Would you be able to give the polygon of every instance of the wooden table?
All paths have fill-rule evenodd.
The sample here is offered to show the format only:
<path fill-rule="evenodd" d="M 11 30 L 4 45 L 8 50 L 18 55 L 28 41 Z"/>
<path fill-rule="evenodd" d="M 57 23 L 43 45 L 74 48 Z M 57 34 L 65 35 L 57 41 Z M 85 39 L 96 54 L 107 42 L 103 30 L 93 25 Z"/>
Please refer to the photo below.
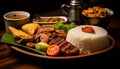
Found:
<path fill-rule="evenodd" d="M 47 60 L 40 58 L 35 57 L 23 54 L 23 53 L 16 51 L 10 48 L 11 47 L 6 44 L 1 42 L 0 43 L 0 69 L 46 69 L 50 68 L 54 69 L 59 68 L 75 68 L 73 69 L 78 68 L 97 68 L 95 69 L 100 68 L 111 68 L 113 67 L 114 69 L 118 67 L 120 68 L 119 64 L 120 60 L 120 18 L 113 17 L 111 21 L 111 22 L 107 28 L 109 35 L 111 35 L 115 40 L 116 44 L 113 49 L 110 50 L 104 53 L 92 56 L 82 58 L 78 59 L 64 60 L 49 60 L 49 59 Z M 51 12 L 43 14 L 41 15 L 60 15 L 61 11 L 55 11 Z M 5 30 L 1 30 L 0 33 L 0 38 L 5 32 Z"/>

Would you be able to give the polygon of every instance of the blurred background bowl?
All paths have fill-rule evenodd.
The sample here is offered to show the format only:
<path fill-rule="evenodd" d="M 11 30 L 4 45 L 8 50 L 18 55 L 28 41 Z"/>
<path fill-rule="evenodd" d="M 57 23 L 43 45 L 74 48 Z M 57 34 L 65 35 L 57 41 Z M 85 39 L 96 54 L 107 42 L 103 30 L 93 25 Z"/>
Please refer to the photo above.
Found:
<path fill-rule="evenodd" d="M 66 23 L 67 21 L 67 17 L 63 16 L 38 16 L 34 18 L 33 21 L 34 23 L 43 24 L 53 24 L 57 22 L 59 22 Z"/>
<path fill-rule="evenodd" d="M 94 25 L 102 27 L 106 29 L 110 23 L 112 18 L 114 14 L 114 11 L 108 8 L 104 8 L 107 10 L 108 14 L 106 17 L 101 17 L 103 18 L 99 17 L 90 17 L 83 15 L 81 16 L 83 16 L 84 24 L 90 25 Z"/>

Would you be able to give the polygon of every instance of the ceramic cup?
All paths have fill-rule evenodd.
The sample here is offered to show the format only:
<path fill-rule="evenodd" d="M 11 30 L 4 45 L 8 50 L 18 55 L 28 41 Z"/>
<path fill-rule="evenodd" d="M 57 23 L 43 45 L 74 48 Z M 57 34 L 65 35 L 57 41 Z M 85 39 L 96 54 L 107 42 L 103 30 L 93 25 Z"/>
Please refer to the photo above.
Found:
<path fill-rule="evenodd" d="M 3 15 L 4 19 L 6 32 L 9 31 L 8 26 L 10 26 L 20 29 L 22 25 L 28 23 L 30 20 L 30 13 L 25 11 L 10 11 L 12 12 L 8 12 Z"/>

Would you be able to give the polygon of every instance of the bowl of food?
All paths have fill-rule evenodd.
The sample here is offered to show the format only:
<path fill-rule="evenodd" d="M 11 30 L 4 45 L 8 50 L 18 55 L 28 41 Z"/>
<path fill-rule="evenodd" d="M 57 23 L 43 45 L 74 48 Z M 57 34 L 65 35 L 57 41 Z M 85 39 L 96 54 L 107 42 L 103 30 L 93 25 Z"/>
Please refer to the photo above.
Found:
<path fill-rule="evenodd" d="M 11 11 L 6 13 L 3 15 L 3 16 L 5 24 L 5 27 L 6 31 L 10 31 L 8 30 L 8 26 L 12 26 L 16 28 L 19 28 L 24 24 L 28 23 L 30 20 L 30 13 L 25 11 Z"/>
<path fill-rule="evenodd" d="M 85 24 L 91 25 L 95 25 L 100 26 L 104 28 L 106 28 L 109 24 L 111 20 L 111 19 L 114 14 L 113 10 L 109 9 L 110 8 L 105 8 L 98 6 L 93 6 L 95 7 L 91 7 L 83 10 L 82 13 L 83 19 L 84 17 Z"/>
<path fill-rule="evenodd" d="M 34 23 L 45 24 L 53 24 L 57 22 L 62 22 L 63 23 L 67 22 L 67 17 L 63 16 L 44 16 L 38 17 L 38 16 L 34 18 L 33 21 Z"/>

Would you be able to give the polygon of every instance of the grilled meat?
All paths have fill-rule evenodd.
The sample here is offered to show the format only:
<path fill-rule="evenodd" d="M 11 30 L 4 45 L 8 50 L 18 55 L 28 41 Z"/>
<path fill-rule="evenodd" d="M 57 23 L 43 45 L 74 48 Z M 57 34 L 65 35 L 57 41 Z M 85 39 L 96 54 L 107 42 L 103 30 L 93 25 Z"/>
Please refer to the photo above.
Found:
<path fill-rule="evenodd" d="M 62 55 L 67 55 L 65 56 L 70 55 L 78 55 L 79 53 L 79 49 L 74 46 L 70 43 L 65 40 L 65 38 L 59 37 L 53 39 L 49 42 L 50 46 L 51 44 L 55 44 L 59 46 L 61 51 Z"/>
<path fill-rule="evenodd" d="M 60 47 L 61 55 L 67 55 L 65 56 L 74 55 L 78 55 L 79 53 L 79 49 L 74 46 L 70 43 L 66 41 L 66 32 L 65 34 L 64 30 L 55 29 L 51 27 L 41 28 L 42 27 L 38 28 L 31 29 L 34 30 L 31 34 L 28 34 L 28 31 L 27 33 L 22 31 L 23 30 L 17 30 L 13 28 L 9 27 L 10 31 L 12 32 L 14 37 L 18 37 L 22 39 L 17 40 L 17 43 L 23 43 L 27 45 L 25 46 L 34 47 L 36 42 L 41 42 L 46 43 L 50 45 L 54 45 L 52 44 L 57 45 Z M 24 30 L 25 29 L 28 30 L 28 26 L 27 29 L 26 28 L 26 27 L 27 26 L 23 26 Z M 31 39 L 33 40 L 30 40 Z"/>
<path fill-rule="evenodd" d="M 27 45 L 25 46 L 34 47 L 35 47 L 35 44 L 37 43 L 29 42 L 25 44 Z"/>
<path fill-rule="evenodd" d="M 42 33 L 41 33 L 40 37 L 40 41 L 44 43 L 47 43 L 49 39 L 49 38 L 46 34 Z"/>
<path fill-rule="evenodd" d="M 62 39 L 61 37 L 56 37 L 58 38 L 54 38 L 50 41 L 49 42 L 48 44 L 50 45 L 54 44 Z"/>

